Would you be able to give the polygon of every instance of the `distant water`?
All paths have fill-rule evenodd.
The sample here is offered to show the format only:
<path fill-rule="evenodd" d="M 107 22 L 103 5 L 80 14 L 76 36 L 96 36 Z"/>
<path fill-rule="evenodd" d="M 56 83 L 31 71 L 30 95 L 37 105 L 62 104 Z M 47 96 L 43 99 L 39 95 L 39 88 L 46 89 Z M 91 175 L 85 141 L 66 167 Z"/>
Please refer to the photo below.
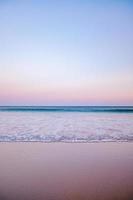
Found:
<path fill-rule="evenodd" d="M 0 141 L 32 141 L 55 142 L 90 142 L 113 141 L 133 141 L 133 106 L 84 106 L 47 106 L 33 107 L 35 106 L 17 107 L 19 106 L 13 107 L 6 106 L 4 107 L 0 107 Z"/>
<path fill-rule="evenodd" d="M 0 106 L 0 111 L 18 111 L 16 112 L 23 111 L 28 111 L 45 112 L 132 112 L 133 114 L 133 106 Z"/>

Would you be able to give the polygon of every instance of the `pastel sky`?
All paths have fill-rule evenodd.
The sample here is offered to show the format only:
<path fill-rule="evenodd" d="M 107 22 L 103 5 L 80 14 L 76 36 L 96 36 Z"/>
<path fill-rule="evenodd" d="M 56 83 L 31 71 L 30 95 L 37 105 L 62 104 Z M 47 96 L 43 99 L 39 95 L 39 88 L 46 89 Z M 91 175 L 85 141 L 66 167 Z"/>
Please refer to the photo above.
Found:
<path fill-rule="evenodd" d="M 133 105 L 133 1 L 125 0 L 46 0 L 22 0 L 0 0 L 0 105 Z"/>

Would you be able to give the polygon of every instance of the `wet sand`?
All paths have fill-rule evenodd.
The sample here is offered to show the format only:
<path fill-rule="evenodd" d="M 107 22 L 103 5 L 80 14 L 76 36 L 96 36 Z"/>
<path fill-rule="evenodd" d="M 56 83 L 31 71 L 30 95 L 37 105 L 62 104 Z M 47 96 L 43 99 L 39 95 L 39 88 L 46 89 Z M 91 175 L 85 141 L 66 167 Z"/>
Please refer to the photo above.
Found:
<path fill-rule="evenodd" d="M 60 143 L 48 143 L 50 144 L 42 143 L 19 143 L 0 143 L 0 200 L 43 200 L 116 200 L 129 200 L 133 199 L 133 143 L 85 143 L 78 144 Z"/>

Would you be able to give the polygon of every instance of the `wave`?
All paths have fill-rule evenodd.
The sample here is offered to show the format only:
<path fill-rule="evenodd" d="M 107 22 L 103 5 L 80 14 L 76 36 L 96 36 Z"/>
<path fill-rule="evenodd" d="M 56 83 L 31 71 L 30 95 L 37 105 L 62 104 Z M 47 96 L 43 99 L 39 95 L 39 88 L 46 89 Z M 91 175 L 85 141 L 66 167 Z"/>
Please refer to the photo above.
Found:
<path fill-rule="evenodd" d="M 68 136 L 64 135 L 58 136 L 60 135 L 50 135 L 32 134 L 17 134 L 13 135 L 7 134 L 3 134 L 5 135 L 0 135 L 0 142 L 14 142 L 12 141 L 19 142 L 17 141 L 24 142 L 28 141 L 31 142 L 66 142 L 75 142 L 73 143 L 80 142 L 121 142 L 125 141 L 129 142 L 133 141 L 133 135 L 109 135 L 105 134 L 101 135 L 96 135 L 82 136 L 70 135 Z"/>
<path fill-rule="evenodd" d="M 129 113 L 133 113 L 133 106 L 0 106 L 0 111 L 7 111 L 24 112 L 112 112 Z"/>

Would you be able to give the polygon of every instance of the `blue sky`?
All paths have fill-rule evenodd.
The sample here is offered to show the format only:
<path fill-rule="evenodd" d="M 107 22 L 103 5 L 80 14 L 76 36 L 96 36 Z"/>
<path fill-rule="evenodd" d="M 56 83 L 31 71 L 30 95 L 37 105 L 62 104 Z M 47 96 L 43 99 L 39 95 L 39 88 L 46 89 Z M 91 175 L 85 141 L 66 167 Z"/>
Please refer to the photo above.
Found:
<path fill-rule="evenodd" d="M 133 12 L 133 1 L 89 1 L 85 0 L 79 1 L 74 0 L 68 1 L 10 1 L 0 1 L 0 36 L 1 40 L 0 51 L 0 105 L 102 105 L 108 105 L 112 104 L 123 105 L 133 105 Z"/>

